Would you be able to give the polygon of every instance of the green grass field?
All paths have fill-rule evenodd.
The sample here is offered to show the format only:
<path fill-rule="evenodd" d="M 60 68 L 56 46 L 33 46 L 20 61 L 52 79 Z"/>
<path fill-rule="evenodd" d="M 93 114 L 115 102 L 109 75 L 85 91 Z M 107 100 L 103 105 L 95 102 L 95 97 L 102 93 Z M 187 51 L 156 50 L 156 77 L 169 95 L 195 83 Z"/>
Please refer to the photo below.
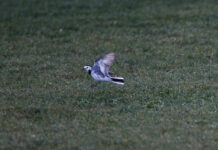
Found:
<path fill-rule="evenodd" d="M 218 146 L 218 30 L 218 0 L 212 0 L 80 0 L 0 0 L 0 150 L 20 149 L 24 150 L 43 149 L 50 150 L 54 149 L 97 150 L 117 150 L 140 149 L 153 150 L 157 149 L 166 150 L 186 149 L 195 150 L 216 150 Z M 92 65 L 95 59 L 110 52 L 116 52 L 116 60 L 111 69 L 117 75 L 125 78 L 125 87 L 104 82 L 94 89 L 89 86 L 95 82 L 83 69 L 83 65 Z"/>

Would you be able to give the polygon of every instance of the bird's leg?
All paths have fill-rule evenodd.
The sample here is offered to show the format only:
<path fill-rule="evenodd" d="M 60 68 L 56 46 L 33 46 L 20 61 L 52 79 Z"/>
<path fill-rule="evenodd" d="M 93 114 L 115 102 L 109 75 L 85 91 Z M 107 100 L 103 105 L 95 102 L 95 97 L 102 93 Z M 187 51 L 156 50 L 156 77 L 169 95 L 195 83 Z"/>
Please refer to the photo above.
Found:
<path fill-rule="evenodd" d="M 97 86 L 96 82 L 95 84 L 93 84 L 89 87 L 93 88 Z"/>
<path fill-rule="evenodd" d="M 97 87 L 100 83 L 99 81 L 91 85 L 91 88 L 93 88 Z"/>

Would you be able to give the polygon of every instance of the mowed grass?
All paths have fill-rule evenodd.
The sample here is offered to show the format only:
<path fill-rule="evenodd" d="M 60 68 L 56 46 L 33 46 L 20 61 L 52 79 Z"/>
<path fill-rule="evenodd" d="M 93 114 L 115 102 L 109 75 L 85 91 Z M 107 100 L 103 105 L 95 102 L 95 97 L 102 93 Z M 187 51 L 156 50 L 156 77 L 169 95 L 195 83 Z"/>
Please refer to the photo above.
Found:
<path fill-rule="evenodd" d="M 76 149 L 87 150 L 106 149 L 110 150 L 123 149 L 161 149 L 165 150 L 186 149 L 197 150 L 202 149 L 215 150 L 218 146 L 218 62 L 218 0 L 179 0 L 134 0 L 90 0 L 84 1 L 72 0 L 0 0 L 0 114 L 0 149 Z M 116 52 L 116 61 L 110 70 L 125 78 L 125 87 L 104 82 L 94 89 L 89 86 L 95 82 L 83 69 L 83 65 L 92 65 L 95 59 L 110 52 Z"/>

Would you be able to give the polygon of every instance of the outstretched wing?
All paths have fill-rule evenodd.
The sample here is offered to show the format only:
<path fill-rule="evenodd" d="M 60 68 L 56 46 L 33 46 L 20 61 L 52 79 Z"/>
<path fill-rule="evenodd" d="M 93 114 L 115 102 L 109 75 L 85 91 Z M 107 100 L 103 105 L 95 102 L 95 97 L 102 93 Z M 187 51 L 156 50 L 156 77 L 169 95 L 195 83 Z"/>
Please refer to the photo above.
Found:
<path fill-rule="evenodd" d="M 114 53 L 110 53 L 106 55 L 101 57 L 97 60 L 96 61 L 94 65 L 99 65 L 100 69 L 103 74 L 108 76 L 109 74 L 109 69 L 113 62 L 114 62 L 115 58 L 115 54 Z"/>

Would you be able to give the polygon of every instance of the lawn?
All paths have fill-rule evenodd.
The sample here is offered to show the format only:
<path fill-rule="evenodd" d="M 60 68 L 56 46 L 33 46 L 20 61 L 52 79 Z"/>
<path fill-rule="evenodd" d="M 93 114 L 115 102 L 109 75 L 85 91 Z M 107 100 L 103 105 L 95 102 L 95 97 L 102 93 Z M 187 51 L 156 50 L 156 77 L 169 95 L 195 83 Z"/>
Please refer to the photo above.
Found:
<path fill-rule="evenodd" d="M 218 0 L 80 0 L 0 0 L 0 150 L 9 150 L 15 149 L 26 150 L 42 149 L 51 150 L 55 149 L 96 150 L 117 150 L 140 149 L 153 150 L 157 149 L 166 150 L 188 149 L 193 150 L 216 150 L 218 146 L 218 30 Z M 92 65 L 97 58 L 110 52 L 116 53 L 116 60 L 110 70 L 125 79 L 125 86 L 108 83 L 101 83 L 96 89 L 89 86 L 95 82 L 83 69 L 83 65 Z"/>

